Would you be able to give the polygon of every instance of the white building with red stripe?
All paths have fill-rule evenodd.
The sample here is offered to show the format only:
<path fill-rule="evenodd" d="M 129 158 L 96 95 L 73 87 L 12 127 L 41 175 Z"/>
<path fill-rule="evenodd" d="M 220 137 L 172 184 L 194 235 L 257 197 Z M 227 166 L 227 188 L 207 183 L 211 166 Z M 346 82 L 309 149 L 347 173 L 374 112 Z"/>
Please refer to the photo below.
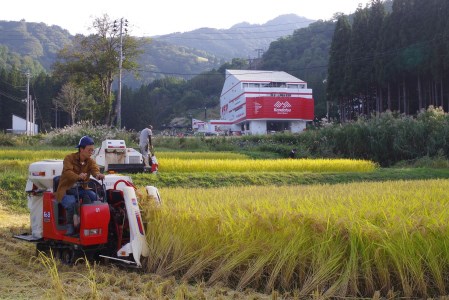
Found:
<path fill-rule="evenodd" d="M 288 131 L 295 133 L 303 131 L 306 127 L 306 122 L 314 120 L 314 103 L 312 90 L 307 88 L 307 83 L 283 71 L 228 70 L 227 70 L 226 76 L 220 99 L 221 115 L 221 120 L 211 120 L 208 125 L 217 131 L 227 128 L 234 132 L 239 132 L 247 134 L 266 134 L 272 132 Z"/>

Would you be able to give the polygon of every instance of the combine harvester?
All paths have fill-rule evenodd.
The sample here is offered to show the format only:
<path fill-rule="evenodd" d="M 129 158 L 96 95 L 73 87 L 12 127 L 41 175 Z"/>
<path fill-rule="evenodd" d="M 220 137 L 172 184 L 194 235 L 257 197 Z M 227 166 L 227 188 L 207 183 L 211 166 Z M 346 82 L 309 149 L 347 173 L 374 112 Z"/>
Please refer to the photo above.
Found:
<path fill-rule="evenodd" d="M 96 148 L 92 157 L 96 162 L 102 171 L 109 172 L 113 171 L 118 172 L 136 173 L 143 172 L 149 172 L 152 170 L 144 167 L 142 154 L 133 148 L 127 148 L 124 140 L 104 140 L 101 145 L 101 147 Z"/>
<path fill-rule="evenodd" d="M 75 236 L 66 236 L 67 227 L 65 210 L 55 198 L 54 192 L 56 191 L 63 165 L 63 160 L 44 160 L 30 164 L 26 191 L 28 195 L 28 206 L 30 210 L 31 233 L 16 235 L 16 238 L 30 242 L 36 243 L 36 249 L 40 251 L 52 251 L 54 256 L 67 264 L 72 264 L 78 257 L 101 258 L 125 264 L 129 266 L 142 267 L 141 258 L 150 255 L 146 241 L 144 221 L 142 219 L 134 186 L 130 177 L 112 174 L 107 174 L 103 183 L 91 178 L 88 185 L 97 195 L 97 201 L 80 206 L 80 219 L 79 234 Z M 162 204 L 157 188 L 151 186 L 146 186 L 145 190 L 149 196 L 158 205 Z"/>

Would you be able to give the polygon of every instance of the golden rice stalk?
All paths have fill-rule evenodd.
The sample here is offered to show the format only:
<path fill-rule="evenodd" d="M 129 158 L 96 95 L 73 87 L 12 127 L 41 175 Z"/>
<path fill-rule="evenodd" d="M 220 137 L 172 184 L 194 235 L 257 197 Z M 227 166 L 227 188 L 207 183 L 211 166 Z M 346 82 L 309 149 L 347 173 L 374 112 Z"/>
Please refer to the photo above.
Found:
<path fill-rule="evenodd" d="M 239 153 L 227 152 L 156 152 L 158 159 L 167 159 L 169 158 L 186 160 L 199 159 L 219 159 L 224 160 L 243 159 L 247 159 L 248 157 L 247 155 Z"/>
<path fill-rule="evenodd" d="M 160 192 L 165 201 L 161 207 L 145 207 L 143 211 L 147 223 L 147 234 L 152 262 L 148 267 L 150 271 L 165 275 L 178 275 L 185 280 L 204 280 L 209 283 L 224 282 L 240 289 L 251 287 L 269 290 L 278 289 L 286 290 L 295 289 L 301 298 L 316 292 L 326 297 L 372 295 L 377 291 L 399 290 L 403 296 L 430 297 L 436 295 L 446 295 L 449 278 L 444 275 L 449 268 L 449 255 L 447 249 L 449 242 L 449 180 L 421 180 L 417 181 L 371 182 L 329 185 L 291 186 L 254 186 L 231 188 L 161 188 Z"/>
<path fill-rule="evenodd" d="M 374 162 L 363 160 L 339 159 L 287 159 L 265 160 L 237 159 L 230 160 L 214 159 L 204 159 L 188 160 L 173 158 L 159 159 L 159 170 L 162 172 L 250 172 L 254 171 L 259 172 L 370 172 L 375 170 L 377 166 Z"/>
<path fill-rule="evenodd" d="M 70 153 L 75 152 L 76 149 L 70 150 L 32 150 L 20 149 L 14 148 L 16 149 L 0 149 L 0 160 L 29 160 L 33 161 L 45 159 L 63 159 L 66 155 Z"/>
<path fill-rule="evenodd" d="M 58 299 L 65 299 L 65 291 L 63 283 L 59 275 L 55 257 L 54 258 L 53 253 L 50 249 L 50 256 L 48 256 L 43 252 L 39 252 L 37 260 L 44 266 L 47 271 L 52 283 L 53 288 L 51 298 Z"/>

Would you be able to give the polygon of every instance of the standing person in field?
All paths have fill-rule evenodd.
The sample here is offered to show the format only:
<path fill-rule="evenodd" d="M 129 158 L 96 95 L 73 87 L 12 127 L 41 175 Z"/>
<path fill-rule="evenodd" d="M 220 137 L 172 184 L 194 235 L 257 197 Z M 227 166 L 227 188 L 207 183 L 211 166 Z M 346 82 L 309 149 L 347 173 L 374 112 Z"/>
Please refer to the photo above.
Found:
<path fill-rule="evenodd" d="M 149 151 L 153 152 L 152 137 L 152 129 L 153 129 L 152 125 L 148 125 L 148 127 L 143 129 L 140 134 L 139 143 L 140 150 L 144 160 L 145 167 L 149 168 L 150 167 L 149 162 Z"/>
<path fill-rule="evenodd" d="M 83 200 L 84 205 L 96 200 L 96 196 L 93 191 L 88 189 L 87 184 L 91 175 L 100 181 L 106 177 L 102 174 L 101 174 L 98 166 L 95 161 L 91 157 L 94 151 L 94 140 L 88 136 L 83 136 L 76 147 L 78 148 L 78 152 L 67 155 L 64 159 L 63 164 L 63 169 L 60 178 L 57 190 L 55 193 L 56 198 L 66 210 L 67 224 L 67 231 L 65 235 L 75 235 L 75 229 L 79 224 L 79 214 L 76 210 L 77 199 L 75 195 L 79 195 L 79 198 Z M 77 181 L 83 181 L 84 183 L 82 187 L 76 192 L 71 192 L 70 194 L 66 194 L 68 190 L 70 190 Z"/>
<path fill-rule="evenodd" d="M 293 149 L 292 149 L 288 156 L 290 159 L 294 159 L 296 155 L 297 149 L 295 148 Z"/>

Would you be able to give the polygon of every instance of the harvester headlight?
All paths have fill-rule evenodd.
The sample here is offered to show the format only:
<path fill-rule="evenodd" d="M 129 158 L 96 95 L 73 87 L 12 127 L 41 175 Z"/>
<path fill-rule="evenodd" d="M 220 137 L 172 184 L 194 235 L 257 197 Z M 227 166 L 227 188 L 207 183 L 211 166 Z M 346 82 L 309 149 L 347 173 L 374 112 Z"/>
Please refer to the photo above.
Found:
<path fill-rule="evenodd" d="M 84 229 L 84 236 L 86 236 L 101 235 L 102 233 L 102 229 L 100 228 L 96 228 L 92 229 Z"/>

